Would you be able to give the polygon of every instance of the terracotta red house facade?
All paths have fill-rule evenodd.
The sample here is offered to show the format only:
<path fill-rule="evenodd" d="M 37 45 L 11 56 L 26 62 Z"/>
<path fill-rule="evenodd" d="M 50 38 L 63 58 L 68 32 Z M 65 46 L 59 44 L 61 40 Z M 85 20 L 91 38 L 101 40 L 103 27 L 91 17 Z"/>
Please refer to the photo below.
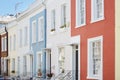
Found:
<path fill-rule="evenodd" d="M 115 12 L 115 1 L 113 0 L 71 0 L 71 35 L 72 37 L 80 35 L 80 54 L 79 52 L 80 59 L 80 63 L 79 71 L 80 69 L 80 74 L 77 74 L 80 76 L 80 80 L 115 80 L 115 16 L 114 18 Z M 79 80 L 78 78 L 75 79 Z"/>

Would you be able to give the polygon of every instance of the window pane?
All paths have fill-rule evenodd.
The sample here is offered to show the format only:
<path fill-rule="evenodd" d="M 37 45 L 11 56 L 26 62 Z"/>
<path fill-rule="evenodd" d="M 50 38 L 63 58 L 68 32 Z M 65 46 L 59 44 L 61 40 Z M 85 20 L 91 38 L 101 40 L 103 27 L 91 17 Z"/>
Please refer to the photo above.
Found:
<path fill-rule="evenodd" d="M 101 19 L 103 19 L 104 15 L 104 9 L 103 6 L 104 8 L 104 4 L 103 1 L 105 0 L 92 0 L 92 20 L 95 21 Z"/>
<path fill-rule="evenodd" d="M 55 19 L 56 14 L 55 16 L 55 10 L 52 10 L 51 15 L 51 29 L 55 29 L 55 24 L 56 26 L 55 22 L 56 24 Z"/>
<path fill-rule="evenodd" d="M 62 20 L 61 18 L 61 24 L 62 26 L 66 24 L 66 4 L 63 4 L 62 7 L 61 16 Z"/>
<path fill-rule="evenodd" d="M 76 0 L 76 26 L 84 25 L 85 23 L 85 1 L 87 0 Z"/>
<path fill-rule="evenodd" d="M 100 43 L 102 42 L 98 41 L 96 41 L 92 43 L 93 53 L 93 73 L 94 75 L 98 75 L 99 73 L 100 68 L 101 56 L 101 51 L 100 47 L 101 49 L 101 44 Z"/>

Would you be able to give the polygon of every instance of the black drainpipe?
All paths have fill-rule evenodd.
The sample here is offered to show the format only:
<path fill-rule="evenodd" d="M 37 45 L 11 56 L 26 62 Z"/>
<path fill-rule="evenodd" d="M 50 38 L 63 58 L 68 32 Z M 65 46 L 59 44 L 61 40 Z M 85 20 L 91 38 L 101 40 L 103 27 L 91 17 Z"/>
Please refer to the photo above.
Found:
<path fill-rule="evenodd" d="M 7 51 L 6 52 L 8 57 L 8 32 L 6 26 L 5 27 L 6 37 L 7 41 L 6 39 L 7 45 L 6 43 L 7 47 Z M 7 77 L 8 75 L 8 65 L 7 67 Z M 7 62 L 7 64 L 8 64 L 8 63 Z"/>
<path fill-rule="evenodd" d="M 7 53 L 7 57 L 8 55 L 8 32 L 6 26 L 5 28 L 6 35 L 7 43 L 7 52 L 6 50 Z"/>

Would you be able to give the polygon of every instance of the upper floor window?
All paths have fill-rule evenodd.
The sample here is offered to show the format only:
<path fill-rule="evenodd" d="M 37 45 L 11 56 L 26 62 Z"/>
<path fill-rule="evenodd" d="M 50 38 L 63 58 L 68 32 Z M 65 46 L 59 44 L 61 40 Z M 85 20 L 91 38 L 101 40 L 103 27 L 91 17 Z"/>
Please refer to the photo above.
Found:
<path fill-rule="evenodd" d="M 59 67 L 60 73 L 64 73 L 65 67 L 65 52 L 64 48 L 59 48 Z"/>
<path fill-rule="evenodd" d="M 92 12 L 91 10 L 92 13 L 91 14 L 92 18 L 91 16 L 92 22 L 98 21 L 101 20 L 105 19 L 104 18 L 104 0 L 90 0 L 92 1 L 91 4 L 92 2 L 91 7 Z"/>
<path fill-rule="evenodd" d="M 61 27 L 59 28 L 63 28 L 66 27 L 66 4 L 63 4 L 61 7 Z"/>
<path fill-rule="evenodd" d="M 38 40 L 41 41 L 43 40 L 44 36 L 44 20 L 42 16 L 40 19 L 39 17 L 38 26 Z"/>
<path fill-rule="evenodd" d="M 10 47 L 9 45 L 10 49 L 11 52 L 12 48 L 12 37 L 11 35 L 9 40 L 11 41 L 9 41 Z"/>
<path fill-rule="evenodd" d="M 7 38 L 6 37 L 2 37 L 2 51 L 6 51 L 7 49 Z"/>
<path fill-rule="evenodd" d="M 16 36 L 15 34 L 13 38 L 14 39 L 13 46 L 14 51 L 16 48 Z"/>
<path fill-rule="evenodd" d="M 37 25 L 36 27 L 36 21 L 33 21 L 32 24 L 32 43 L 36 42 L 36 29 Z"/>
<path fill-rule="evenodd" d="M 20 39 L 19 40 L 19 46 L 22 47 L 22 43 L 23 39 L 22 36 L 23 32 L 22 34 L 22 29 L 20 29 L 19 32 Z"/>
<path fill-rule="evenodd" d="M 15 58 L 13 58 L 12 61 L 12 70 L 15 71 Z"/>
<path fill-rule="evenodd" d="M 28 27 L 24 27 L 24 45 L 27 45 L 28 41 Z"/>
<path fill-rule="evenodd" d="M 88 78 L 99 79 L 101 78 L 102 74 L 102 63 L 103 65 L 102 60 L 102 54 L 103 54 L 102 50 L 103 46 L 102 47 L 103 41 L 102 40 L 102 36 L 98 37 L 96 37 L 94 38 L 88 39 Z"/>
<path fill-rule="evenodd" d="M 51 13 L 51 31 L 55 31 L 56 21 L 55 22 L 56 16 L 55 18 L 56 14 L 55 16 L 55 10 L 52 10 Z"/>
<path fill-rule="evenodd" d="M 86 12 L 85 8 L 87 8 L 85 6 L 86 0 L 76 0 L 76 27 L 79 27 L 85 25 L 85 21 L 86 19 L 85 20 L 86 16 Z"/>

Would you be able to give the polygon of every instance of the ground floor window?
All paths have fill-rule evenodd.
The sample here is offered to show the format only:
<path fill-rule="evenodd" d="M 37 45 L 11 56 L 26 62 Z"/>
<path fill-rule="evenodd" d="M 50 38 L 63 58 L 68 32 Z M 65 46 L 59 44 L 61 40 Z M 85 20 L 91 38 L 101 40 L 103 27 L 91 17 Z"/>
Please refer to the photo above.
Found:
<path fill-rule="evenodd" d="M 59 67 L 60 73 L 64 73 L 64 72 L 65 68 L 64 70 L 65 66 L 65 53 L 64 48 L 59 48 Z"/>
<path fill-rule="evenodd" d="M 101 45 L 103 45 L 103 41 L 102 36 L 98 37 L 88 39 L 88 78 L 92 78 L 99 79 L 101 77 L 102 67 L 102 54 L 103 54 L 102 50 L 103 46 Z"/>
<path fill-rule="evenodd" d="M 12 73 L 15 73 L 15 58 L 13 58 L 12 61 Z"/>

